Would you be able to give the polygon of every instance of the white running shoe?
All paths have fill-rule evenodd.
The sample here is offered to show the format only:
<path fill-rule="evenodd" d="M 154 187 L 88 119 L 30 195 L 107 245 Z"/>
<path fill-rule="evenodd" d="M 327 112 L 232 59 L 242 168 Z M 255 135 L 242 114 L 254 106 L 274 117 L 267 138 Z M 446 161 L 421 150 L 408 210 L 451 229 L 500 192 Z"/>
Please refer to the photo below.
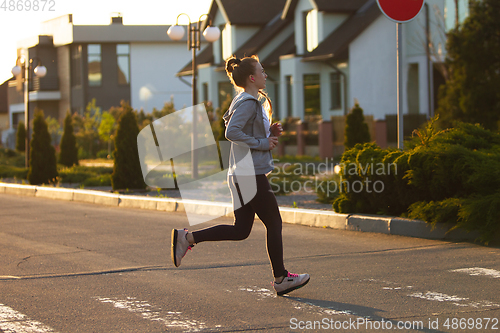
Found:
<path fill-rule="evenodd" d="M 180 266 L 182 258 L 184 257 L 188 250 L 190 250 L 195 245 L 190 245 L 186 237 L 188 233 L 188 229 L 172 229 L 171 240 L 171 254 L 172 260 L 175 266 L 178 267 Z"/>
<path fill-rule="evenodd" d="M 283 279 L 281 283 L 273 282 L 274 289 L 277 293 L 277 295 L 281 296 L 292 291 L 305 286 L 309 282 L 310 278 L 309 274 L 293 274 L 288 272 L 287 276 Z"/>

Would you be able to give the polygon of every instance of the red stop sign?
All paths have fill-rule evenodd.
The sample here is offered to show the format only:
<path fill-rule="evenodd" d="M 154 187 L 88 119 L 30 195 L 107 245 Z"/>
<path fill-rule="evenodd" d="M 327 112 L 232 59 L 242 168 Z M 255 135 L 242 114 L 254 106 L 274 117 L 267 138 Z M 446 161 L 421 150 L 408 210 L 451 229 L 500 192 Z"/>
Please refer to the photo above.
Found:
<path fill-rule="evenodd" d="M 410 21 L 417 16 L 423 7 L 425 0 L 377 0 L 379 7 L 386 17 L 398 23 L 402 23 Z"/>

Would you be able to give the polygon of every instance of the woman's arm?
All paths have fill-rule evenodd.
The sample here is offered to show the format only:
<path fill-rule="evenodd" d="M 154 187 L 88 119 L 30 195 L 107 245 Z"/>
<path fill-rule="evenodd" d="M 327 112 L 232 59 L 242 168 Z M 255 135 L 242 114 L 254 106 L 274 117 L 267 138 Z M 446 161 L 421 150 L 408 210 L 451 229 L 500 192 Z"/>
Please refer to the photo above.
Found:
<path fill-rule="evenodd" d="M 270 146 L 268 138 L 258 139 L 253 137 L 246 134 L 242 131 L 243 128 L 246 124 L 256 113 L 255 109 L 257 102 L 253 99 L 245 101 L 240 105 L 239 105 L 232 115 L 227 126 L 225 133 L 225 137 L 230 141 L 236 144 L 240 142 L 246 144 L 249 148 L 259 150 L 270 150 Z"/>

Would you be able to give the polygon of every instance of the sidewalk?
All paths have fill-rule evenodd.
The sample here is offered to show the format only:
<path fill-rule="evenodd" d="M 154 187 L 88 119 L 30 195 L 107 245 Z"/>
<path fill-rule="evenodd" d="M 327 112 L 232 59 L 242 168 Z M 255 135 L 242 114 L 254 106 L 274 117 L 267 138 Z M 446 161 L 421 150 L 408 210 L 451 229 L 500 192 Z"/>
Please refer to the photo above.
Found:
<path fill-rule="evenodd" d="M 283 222 L 314 227 L 332 228 L 342 230 L 381 233 L 395 235 L 434 239 L 461 240 L 473 240 L 478 237 L 478 233 L 468 233 L 460 229 L 449 232 L 445 226 L 438 226 L 434 229 L 424 221 L 413 220 L 396 217 L 353 214 L 339 214 L 325 208 L 330 206 L 326 204 L 323 210 L 285 207 L 281 205 L 282 198 L 278 197 Z M 0 194 L 6 194 L 46 198 L 60 200 L 73 201 L 129 208 L 134 208 L 173 212 L 186 212 L 186 208 L 201 215 L 233 217 L 232 205 L 215 201 L 183 200 L 179 198 L 163 198 L 141 195 L 116 194 L 104 191 L 55 187 L 36 186 L 6 183 L 0 182 Z M 301 203 L 297 202 L 298 207 L 301 207 Z"/>

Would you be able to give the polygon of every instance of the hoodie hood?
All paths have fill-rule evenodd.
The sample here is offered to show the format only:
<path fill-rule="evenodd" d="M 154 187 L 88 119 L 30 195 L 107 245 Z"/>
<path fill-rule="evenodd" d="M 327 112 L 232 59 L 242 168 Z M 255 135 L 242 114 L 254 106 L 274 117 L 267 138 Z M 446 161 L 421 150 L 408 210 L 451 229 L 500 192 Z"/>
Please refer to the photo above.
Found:
<path fill-rule="evenodd" d="M 245 92 L 241 92 L 243 93 L 238 94 L 233 100 L 229 108 L 225 113 L 223 117 L 225 124 L 226 127 L 229 121 L 229 120 L 239 105 L 240 105 L 245 101 L 251 99 L 255 100 L 256 102 L 261 103 L 255 97 Z"/>

